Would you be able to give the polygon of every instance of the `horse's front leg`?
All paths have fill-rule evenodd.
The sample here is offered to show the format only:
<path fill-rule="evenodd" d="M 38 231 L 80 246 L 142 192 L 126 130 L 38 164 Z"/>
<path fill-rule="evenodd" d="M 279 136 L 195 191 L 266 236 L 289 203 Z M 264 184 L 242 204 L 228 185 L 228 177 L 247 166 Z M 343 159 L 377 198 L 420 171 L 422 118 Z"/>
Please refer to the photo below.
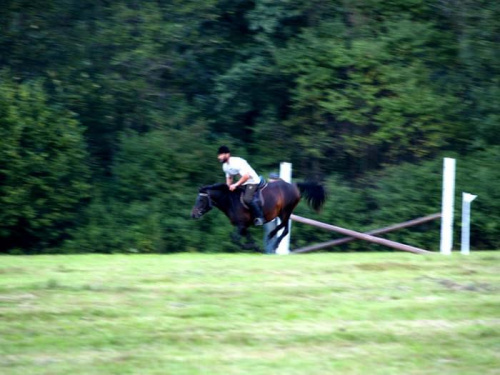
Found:
<path fill-rule="evenodd" d="M 234 243 L 240 246 L 241 246 L 241 241 L 242 237 L 239 232 L 240 231 L 236 230 L 232 232 L 231 235 L 230 235 L 233 242 Z"/>
<path fill-rule="evenodd" d="M 242 225 L 243 226 L 237 226 L 237 230 L 231 234 L 231 236 L 233 240 L 233 242 L 241 248 L 247 250 L 252 249 L 258 251 L 260 251 L 260 249 L 251 235 L 247 227 Z M 243 236 L 246 240 L 245 244 L 242 240 Z"/>
<path fill-rule="evenodd" d="M 242 242 L 242 237 L 247 237 L 248 235 L 247 231 L 244 225 L 238 224 L 240 225 L 236 225 L 236 229 L 231 235 L 233 242 L 243 249 L 244 245 Z"/>
<path fill-rule="evenodd" d="M 241 246 L 245 249 L 250 250 L 261 251 L 261 250 L 255 241 L 251 234 L 248 230 L 249 229 L 245 227 L 241 233 L 241 235 L 245 237 L 246 239 L 246 243 Z"/>
<path fill-rule="evenodd" d="M 245 245 L 242 241 L 243 237 L 244 237 L 248 240 L 249 234 L 246 228 L 243 226 L 238 225 L 233 233 L 231 233 L 231 237 L 234 243 L 238 245 L 240 247 L 244 249 Z"/>

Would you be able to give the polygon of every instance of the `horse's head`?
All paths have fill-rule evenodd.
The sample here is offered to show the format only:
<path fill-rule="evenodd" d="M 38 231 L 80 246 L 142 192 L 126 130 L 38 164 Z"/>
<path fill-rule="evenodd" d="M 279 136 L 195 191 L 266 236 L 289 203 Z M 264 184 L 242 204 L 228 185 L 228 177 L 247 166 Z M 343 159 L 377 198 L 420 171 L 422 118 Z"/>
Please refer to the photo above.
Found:
<path fill-rule="evenodd" d="M 195 202 L 195 204 L 191 212 L 191 217 L 195 219 L 198 219 L 206 213 L 212 209 L 213 205 L 209 194 L 208 192 L 209 191 L 203 192 L 201 188 L 200 191 Z"/>
<path fill-rule="evenodd" d="M 223 196 L 229 192 L 228 188 L 226 184 L 215 184 L 217 185 L 206 186 L 199 189 L 199 193 L 196 200 L 195 204 L 191 212 L 191 218 L 198 219 L 209 211 L 215 206 L 222 208 L 218 204 Z"/>

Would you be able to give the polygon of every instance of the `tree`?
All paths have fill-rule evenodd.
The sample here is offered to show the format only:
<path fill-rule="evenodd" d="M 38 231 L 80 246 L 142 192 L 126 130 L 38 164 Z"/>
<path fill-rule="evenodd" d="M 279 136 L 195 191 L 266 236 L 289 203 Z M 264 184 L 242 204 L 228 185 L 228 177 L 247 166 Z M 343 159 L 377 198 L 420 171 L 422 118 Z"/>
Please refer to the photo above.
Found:
<path fill-rule="evenodd" d="M 229 225 L 224 225 L 223 235 L 206 236 L 207 232 L 213 233 L 218 232 L 217 223 L 213 215 L 207 220 L 194 222 L 190 217 L 190 210 L 195 201 L 199 187 L 225 180 L 216 158 L 216 147 L 210 142 L 211 136 L 204 123 L 196 123 L 189 127 L 189 132 L 172 129 L 152 131 L 144 134 L 129 131 L 121 135 L 120 149 L 116 156 L 111 172 L 113 177 L 99 189 L 87 210 L 85 222 L 74 234 L 75 240 L 68 244 L 67 249 L 73 252 L 119 252 L 123 251 L 144 252 L 177 252 L 196 248 L 200 251 L 219 251 L 228 246 L 223 244 L 229 241 Z"/>
<path fill-rule="evenodd" d="M 33 82 L 19 83 L 8 79 L 8 72 L 3 72 L 0 88 L 0 248 L 4 251 L 10 251 L 18 248 L 38 252 L 59 244 L 67 235 L 67 229 L 75 224 L 79 207 L 88 196 L 89 191 L 87 157 L 83 136 L 83 130 L 73 114 L 63 108 L 49 104 L 41 82 Z"/>

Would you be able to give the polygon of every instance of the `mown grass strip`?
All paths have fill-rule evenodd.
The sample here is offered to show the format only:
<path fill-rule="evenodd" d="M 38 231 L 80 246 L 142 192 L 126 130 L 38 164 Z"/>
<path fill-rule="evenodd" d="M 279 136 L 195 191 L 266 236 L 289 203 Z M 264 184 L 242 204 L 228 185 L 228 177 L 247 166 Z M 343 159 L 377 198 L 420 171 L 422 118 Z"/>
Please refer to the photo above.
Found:
<path fill-rule="evenodd" d="M 276 257 L 253 255 L 208 255 L 194 254 L 134 256 L 111 255 L 0 257 L 0 373 L 5 374 L 273 374 L 497 374 L 500 362 L 500 300 L 499 253 L 489 252 L 463 257 L 420 256 L 396 253 L 339 254 L 316 254 L 304 256 Z"/>

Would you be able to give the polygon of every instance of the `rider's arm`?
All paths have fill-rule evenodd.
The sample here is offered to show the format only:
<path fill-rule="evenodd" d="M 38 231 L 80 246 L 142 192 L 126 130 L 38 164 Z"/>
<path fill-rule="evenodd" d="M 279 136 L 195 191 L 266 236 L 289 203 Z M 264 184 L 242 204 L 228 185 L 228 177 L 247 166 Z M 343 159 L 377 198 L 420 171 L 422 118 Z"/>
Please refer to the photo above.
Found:
<path fill-rule="evenodd" d="M 236 189 L 250 178 L 250 176 L 249 174 L 245 174 L 241 176 L 241 177 L 237 182 L 233 184 L 229 184 L 229 187 L 230 191 L 234 191 Z"/>
<path fill-rule="evenodd" d="M 245 183 L 250 177 L 250 175 L 249 174 L 246 174 L 242 175 L 240 179 L 234 184 L 237 186 L 239 186 Z"/>
<path fill-rule="evenodd" d="M 226 184 L 229 186 L 231 186 L 233 182 L 233 177 L 231 176 L 227 176 L 226 179 Z"/>

